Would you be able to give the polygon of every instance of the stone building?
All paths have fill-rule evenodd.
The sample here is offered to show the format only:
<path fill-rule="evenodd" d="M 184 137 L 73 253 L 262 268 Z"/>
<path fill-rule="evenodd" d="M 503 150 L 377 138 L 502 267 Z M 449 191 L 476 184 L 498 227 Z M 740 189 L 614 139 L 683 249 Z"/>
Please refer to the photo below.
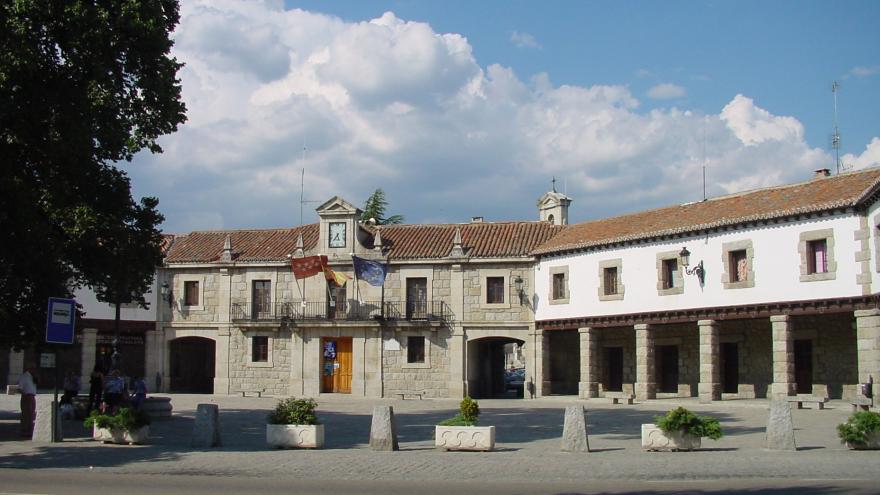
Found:
<path fill-rule="evenodd" d="M 147 368 L 160 370 L 169 391 L 228 393 L 259 391 L 274 395 L 314 396 L 321 393 L 340 393 L 371 397 L 391 396 L 400 391 L 421 391 L 427 397 L 490 397 L 504 392 L 505 344 L 514 343 L 528 347 L 534 340 L 533 257 L 528 253 L 563 229 L 549 221 L 489 223 L 477 218 L 467 224 L 377 226 L 360 222 L 360 210 L 336 196 L 317 208 L 319 223 L 286 229 L 197 232 L 176 236 L 158 276 L 166 297 L 159 304 L 156 338 L 147 351 Z M 314 255 L 325 255 L 330 269 L 349 278 L 341 285 L 320 275 L 296 280 L 290 262 Z M 352 255 L 388 264 L 388 272 L 382 288 L 354 278 Z M 563 219 L 567 203 L 558 209 L 556 218 Z"/>
<path fill-rule="evenodd" d="M 880 392 L 880 312 L 877 300 L 880 283 L 880 168 L 832 176 L 824 169 L 807 182 L 746 192 L 697 202 L 572 225 L 533 252 L 539 259 L 535 269 L 537 337 L 534 345 L 538 394 L 578 394 L 583 398 L 599 397 L 608 391 L 634 391 L 639 399 L 698 396 L 704 400 L 782 396 L 803 393 L 846 399 L 856 393 L 858 384 L 874 381 L 874 395 Z"/>

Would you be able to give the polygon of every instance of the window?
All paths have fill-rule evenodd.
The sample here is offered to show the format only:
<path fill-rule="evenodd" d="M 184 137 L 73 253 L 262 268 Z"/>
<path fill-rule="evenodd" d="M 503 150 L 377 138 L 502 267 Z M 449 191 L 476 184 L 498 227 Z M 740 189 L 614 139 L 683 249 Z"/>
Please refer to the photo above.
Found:
<path fill-rule="evenodd" d="M 618 291 L 617 283 L 618 275 L 617 267 L 607 267 L 603 269 L 603 289 L 604 295 L 616 295 Z"/>
<path fill-rule="evenodd" d="M 407 364 L 420 363 L 425 363 L 425 337 L 421 336 L 409 336 L 407 339 Z"/>
<path fill-rule="evenodd" d="M 271 280 L 254 280 L 252 283 L 252 317 L 257 319 L 270 317 L 271 313 Z"/>
<path fill-rule="evenodd" d="M 549 301 L 550 305 L 559 304 L 568 304 L 570 295 L 568 284 L 569 284 L 569 266 L 556 266 L 549 269 L 550 280 Z"/>
<path fill-rule="evenodd" d="M 666 259 L 662 261 L 662 274 L 661 281 L 662 289 L 666 290 L 675 288 L 678 269 L 678 261 L 675 259 Z"/>
<path fill-rule="evenodd" d="M 184 306 L 200 306 L 199 289 L 199 281 L 184 281 Z"/>
<path fill-rule="evenodd" d="M 504 277 L 491 276 L 486 278 L 486 303 L 493 304 L 500 304 L 505 302 L 504 292 L 505 294 L 505 281 Z"/>
<path fill-rule="evenodd" d="M 807 273 L 809 274 L 828 273 L 827 245 L 827 241 L 823 239 L 808 241 L 807 244 Z"/>
<path fill-rule="evenodd" d="M 733 283 L 747 281 L 748 279 L 748 260 L 746 250 L 737 250 L 729 252 L 730 274 L 730 282 Z"/>
<path fill-rule="evenodd" d="M 564 273 L 555 273 L 552 280 L 553 288 L 553 300 L 565 299 L 565 277 Z"/>
<path fill-rule="evenodd" d="M 269 348 L 269 336 L 254 336 L 251 338 L 252 344 L 252 356 L 251 361 L 255 363 L 264 363 L 268 362 Z"/>

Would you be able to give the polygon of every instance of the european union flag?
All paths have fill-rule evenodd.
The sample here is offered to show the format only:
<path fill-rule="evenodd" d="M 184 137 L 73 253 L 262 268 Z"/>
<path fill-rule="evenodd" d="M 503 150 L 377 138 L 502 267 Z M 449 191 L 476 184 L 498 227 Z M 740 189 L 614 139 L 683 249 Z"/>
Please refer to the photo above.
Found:
<path fill-rule="evenodd" d="M 358 256 L 352 256 L 355 273 L 358 279 L 364 280 L 371 285 L 379 287 L 383 286 L 387 272 L 387 265 L 382 263 L 357 257 Z"/>

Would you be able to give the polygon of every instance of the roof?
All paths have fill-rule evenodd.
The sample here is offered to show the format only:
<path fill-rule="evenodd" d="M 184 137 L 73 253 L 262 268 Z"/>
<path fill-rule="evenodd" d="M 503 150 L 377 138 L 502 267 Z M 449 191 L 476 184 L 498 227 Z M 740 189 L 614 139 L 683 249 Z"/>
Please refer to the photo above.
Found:
<path fill-rule="evenodd" d="M 528 256 L 532 250 L 561 231 L 563 227 L 544 222 L 493 222 L 485 223 L 422 225 L 387 225 L 379 227 L 383 249 L 389 259 L 434 259 L 448 257 L 452 248 L 456 229 L 460 229 L 463 250 L 466 256 L 473 258 L 488 258 Z"/>
<path fill-rule="evenodd" d="M 864 170 L 815 179 L 800 183 L 750 191 L 711 199 L 705 201 L 656 209 L 637 213 L 570 225 L 563 232 L 544 243 L 532 252 L 537 255 L 563 252 L 628 241 L 694 232 L 725 226 L 859 206 L 877 191 L 880 178 L 880 168 L 869 168 Z"/>
<path fill-rule="evenodd" d="M 304 251 L 313 250 L 318 244 L 318 224 L 310 224 L 301 227 L 281 229 L 243 230 L 229 231 L 199 231 L 181 235 L 176 235 L 165 259 L 166 263 L 200 263 L 217 261 L 220 257 L 226 236 L 230 236 L 234 261 L 287 261 L 287 255 L 295 251 L 299 232 L 303 233 Z"/>

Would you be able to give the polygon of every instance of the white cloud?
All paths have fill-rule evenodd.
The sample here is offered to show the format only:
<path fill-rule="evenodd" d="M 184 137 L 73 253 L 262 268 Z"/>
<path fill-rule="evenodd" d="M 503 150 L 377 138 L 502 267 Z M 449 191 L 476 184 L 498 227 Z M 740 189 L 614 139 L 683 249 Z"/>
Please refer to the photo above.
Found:
<path fill-rule="evenodd" d="M 651 87 L 647 93 L 648 97 L 655 99 L 669 99 L 680 98 L 686 95 L 686 90 L 681 86 L 669 83 L 664 83 Z"/>
<path fill-rule="evenodd" d="M 520 48 L 527 48 L 538 49 L 542 48 L 533 35 L 523 32 L 513 31 L 510 37 L 510 41 L 516 46 Z"/>
<path fill-rule="evenodd" d="M 846 154 L 841 157 L 841 162 L 846 168 L 859 169 L 880 165 L 880 138 L 875 137 L 866 147 L 864 152 L 857 156 L 853 154 Z"/>
<path fill-rule="evenodd" d="M 868 67 L 864 66 L 859 66 L 852 69 L 850 73 L 858 77 L 866 77 L 874 75 L 880 73 L 880 65 L 876 65 Z"/>
<path fill-rule="evenodd" d="M 793 117 L 773 115 L 745 96 L 736 95 L 717 115 L 674 109 L 640 110 L 640 101 L 622 85 L 556 86 L 545 73 L 524 82 L 512 69 L 498 65 L 481 66 L 462 35 L 437 33 L 426 23 L 406 21 L 389 12 L 369 22 L 345 22 L 335 17 L 298 10 L 285 11 L 279 4 L 205 0 L 184 5 L 174 54 L 187 64 L 181 75 L 189 119 L 176 134 L 163 138 L 164 155 L 140 154 L 128 168 L 137 194 L 159 195 L 169 232 L 204 228 L 290 226 L 299 222 L 300 175 L 305 168 L 305 200 L 322 201 L 337 194 L 358 205 L 378 186 L 386 189 L 392 213 L 403 213 L 409 221 L 465 221 L 475 214 L 491 220 L 536 218 L 534 202 L 549 187 L 551 175 L 563 180 L 574 201 L 571 216 L 574 221 L 697 199 L 705 134 L 710 195 L 808 178 L 812 170 L 831 163 L 828 153 L 805 144 L 803 126 Z M 844 158 L 858 164 L 875 162 L 880 145 L 876 139 L 860 157 Z M 304 207 L 306 223 L 314 220 L 314 202 Z M 684 95 L 684 88 L 667 84 L 666 94 Z"/>

